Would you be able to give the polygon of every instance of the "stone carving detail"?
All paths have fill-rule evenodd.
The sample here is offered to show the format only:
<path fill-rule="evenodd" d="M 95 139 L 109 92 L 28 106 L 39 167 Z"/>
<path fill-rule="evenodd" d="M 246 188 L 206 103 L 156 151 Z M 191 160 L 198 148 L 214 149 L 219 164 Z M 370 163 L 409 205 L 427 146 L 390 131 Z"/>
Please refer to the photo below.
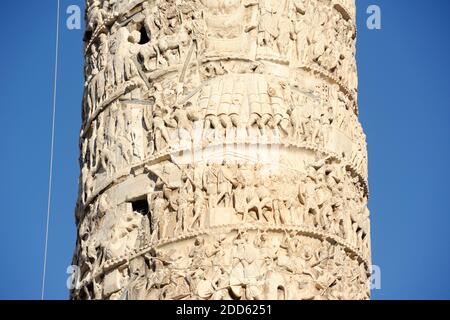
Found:
<path fill-rule="evenodd" d="M 366 137 L 358 120 L 355 51 L 355 3 L 349 0 L 87 0 L 85 47 L 85 83 L 80 140 L 80 167 L 79 196 L 76 212 L 78 237 L 74 262 L 81 269 L 81 285 L 72 291 L 72 299 L 369 299 L 368 279 L 370 262 L 370 215 L 368 209 Z"/>

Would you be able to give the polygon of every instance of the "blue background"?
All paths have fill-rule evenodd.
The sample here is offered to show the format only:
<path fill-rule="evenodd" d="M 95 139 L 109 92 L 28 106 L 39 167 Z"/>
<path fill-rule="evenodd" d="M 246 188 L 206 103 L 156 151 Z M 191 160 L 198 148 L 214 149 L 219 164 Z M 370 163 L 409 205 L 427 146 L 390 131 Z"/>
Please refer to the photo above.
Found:
<path fill-rule="evenodd" d="M 450 2 L 446 0 L 358 0 L 358 55 L 360 90 L 359 101 L 360 117 L 368 137 L 369 152 L 372 223 L 373 262 L 382 269 L 382 289 L 373 292 L 373 299 L 450 299 L 450 241 L 447 233 L 450 225 L 449 183 L 450 91 L 449 81 L 450 61 Z M 4 2 L 1 22 L 0 77 L 1 142 L 0 173 L 0 299 L 40 299 L 50 149 L 56 7 L 56 0 Z M 84 5 L 82 0 L 63 0 L 61 10 L 60 63 L 55 151 L 54 186 L 50 231 L 46 299 L 68 299 L 66 267 L 70 265 L 75 242 L 74 208 L 77 194 L 78 164 L 78 149 L 83 81 L 82 74 L 82 30 L 69 31 L 65 26 L 65 9 L 72 4 Z M 371 4 L 378 4 L 382 10 L 382 29 L 378 31 L 367 30 L 365 9 Z"/>

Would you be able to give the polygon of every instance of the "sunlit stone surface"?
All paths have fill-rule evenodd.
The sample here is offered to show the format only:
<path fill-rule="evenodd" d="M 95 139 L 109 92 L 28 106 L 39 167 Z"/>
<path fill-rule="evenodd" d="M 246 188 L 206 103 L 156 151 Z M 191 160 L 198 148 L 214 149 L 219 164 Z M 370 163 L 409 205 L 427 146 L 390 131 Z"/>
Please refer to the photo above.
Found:
<path fill-rule="evenodd" d="M 370 297 L 368 279 L 371 260 L 368 201 L 366 139 L 358 119 L 357 94 L 355 4 L 353 0 L 154 0 L 150 1 L 88 0 L 87 5 L 87 27 L 85 39 L 85 89 L 80 147 L 81 177 L 76 215 L 78 234 L 74 263 L 80 268 L 81 284 L 71 292 L 73 299 L 366 299 Z"/>

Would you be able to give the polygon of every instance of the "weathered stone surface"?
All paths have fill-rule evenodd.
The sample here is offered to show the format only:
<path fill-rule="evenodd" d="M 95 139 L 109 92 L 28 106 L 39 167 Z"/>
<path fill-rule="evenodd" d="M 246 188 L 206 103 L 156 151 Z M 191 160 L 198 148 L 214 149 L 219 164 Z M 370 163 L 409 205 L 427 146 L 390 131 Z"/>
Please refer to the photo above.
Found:
<path fill-rule="evenodd" d="M 357 93 L 355 5 L 353 0 L 87 0 L 85 91 L 83 106 L 83 124 L 80 137 L 81 165 L 80 190 L 77 212 L 78 238 L 74 262 L 82 271 L 82 286 L 72 291 L 72 299 L 369 299 L 368 277 L 371 260 L 367 178 L 367 157 L 365 136 L 358 120 Z"/>

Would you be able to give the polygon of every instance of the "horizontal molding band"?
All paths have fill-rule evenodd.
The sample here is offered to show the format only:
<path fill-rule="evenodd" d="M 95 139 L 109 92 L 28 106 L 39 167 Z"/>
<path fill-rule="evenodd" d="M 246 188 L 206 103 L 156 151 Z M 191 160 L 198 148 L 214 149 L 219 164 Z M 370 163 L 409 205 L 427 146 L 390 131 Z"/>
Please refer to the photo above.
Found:
<path fill-rule="evenodd" d="M 174 156 L 178 153 L 190 151 L 193 148 L 181 148 L 163 152 L 140 162 L 120 170 L 115 176 L 105 181 L 100 188 L 94 191 L 88 198 L 82 209 L 85 210 L 106 190 L 122 183 L 129 176 L 131 172 L 145 169 L 145 167 L 153 166 L 166 161 L 168 162 L 172 162 Z M 300 144 L 296 145 L 292 144 L 278 144 L 279 148 L 290 147 L 317 152 L 327 156 L 328 158 L 337 160 L 344 164 L 347 170 L 358 177 L 364 188 L 365 196 L 370 197 L 367 177 L 363 177 L 352 164 L 348 163 L 348 160 L 331 151 L 308 144 Z M 208 146 L 212 148 L 222 146 L 222 144 Z M 296 169 L 290 168 L 290 169 L 294 170 Z"/>

